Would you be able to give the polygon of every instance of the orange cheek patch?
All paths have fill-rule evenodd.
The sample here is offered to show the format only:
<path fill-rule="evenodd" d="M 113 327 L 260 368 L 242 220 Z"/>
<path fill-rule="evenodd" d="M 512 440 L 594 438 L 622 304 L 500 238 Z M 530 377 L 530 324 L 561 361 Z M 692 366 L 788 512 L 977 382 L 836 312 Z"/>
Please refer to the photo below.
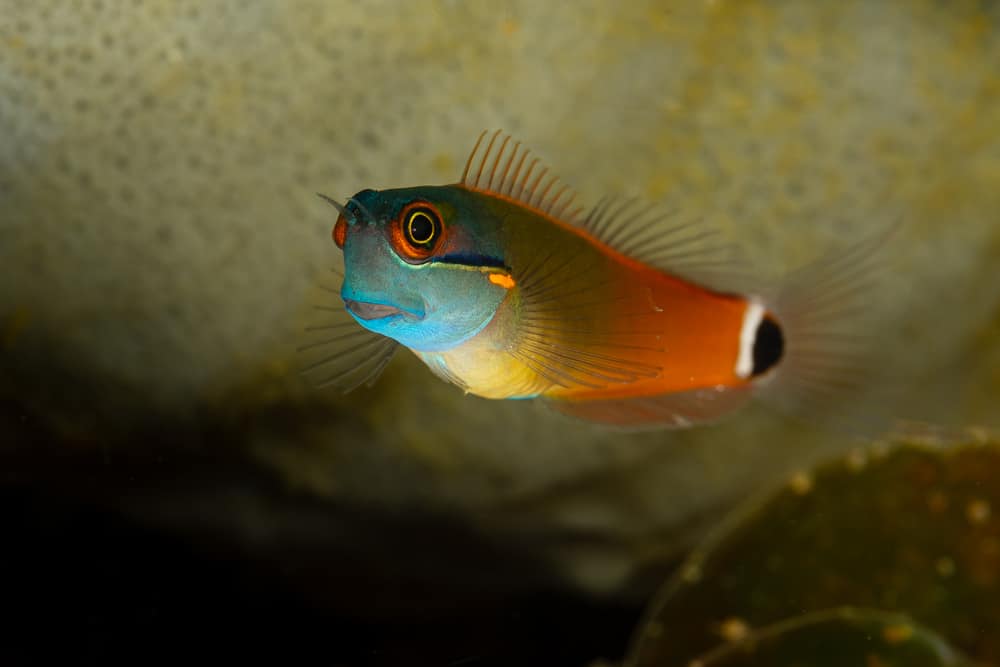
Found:
<path fill-rule="evenodd" d="M 342 214 L 338 219 L 332 231 L 332 237 L 335 243 L 339 248 L 343 249 L 346 238 L 347 224 Z"/>
<path fill-rule="evenodd" d="M 487 279 L 492 283 L 500 286 L 506 289 L 512 289 L 515 285 L 515 281 L 509 274 L 490 273 Z"/>

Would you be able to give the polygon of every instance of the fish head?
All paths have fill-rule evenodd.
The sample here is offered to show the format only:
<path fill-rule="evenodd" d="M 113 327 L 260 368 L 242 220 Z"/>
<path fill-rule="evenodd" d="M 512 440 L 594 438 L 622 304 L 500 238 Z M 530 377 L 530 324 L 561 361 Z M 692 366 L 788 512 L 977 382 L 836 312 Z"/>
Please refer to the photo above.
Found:
<path fill-rule="evenodd" d="M 405 346 L 418 351 L 440 351 L 450 349 L 480 332 L 491 320 L 513 284 L 503 258 L 502 219 L 472 192 L 457 186 L 426 186 L 410 188 L 358 192 L 342 208 L 333 232 L 334 241 L 343 250 L 345 269 L 341 295 L 348 311 L 365 328 L 394 339 Z"/>

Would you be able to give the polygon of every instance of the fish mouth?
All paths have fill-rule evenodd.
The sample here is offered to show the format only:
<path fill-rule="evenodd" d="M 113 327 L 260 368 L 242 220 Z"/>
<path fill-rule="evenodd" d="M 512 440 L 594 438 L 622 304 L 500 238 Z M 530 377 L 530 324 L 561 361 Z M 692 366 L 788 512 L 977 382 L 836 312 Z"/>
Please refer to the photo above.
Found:
<path fill-rule="evenodd" d="M 385 304 L 345 299 L 345 306 L 354 316 L 367 321 L 387 318 L 392 316 L 401 315 L 419 319 L 416 315 L 403 310 L 395 306 Z"/>

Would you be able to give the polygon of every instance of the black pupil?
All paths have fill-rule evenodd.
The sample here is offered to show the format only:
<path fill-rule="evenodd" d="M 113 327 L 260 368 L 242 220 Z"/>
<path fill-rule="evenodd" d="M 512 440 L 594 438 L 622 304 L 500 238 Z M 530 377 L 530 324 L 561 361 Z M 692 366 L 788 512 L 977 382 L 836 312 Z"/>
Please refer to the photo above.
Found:
<path fill-rule="evenodd" d="M 412 241 L 417 244 L 423 244 L 427 243 L 432 239 L 434 232 L 434 223 L 426 213 L 419 212 L 412 215 L 409 226 L 410 236 Z"/>

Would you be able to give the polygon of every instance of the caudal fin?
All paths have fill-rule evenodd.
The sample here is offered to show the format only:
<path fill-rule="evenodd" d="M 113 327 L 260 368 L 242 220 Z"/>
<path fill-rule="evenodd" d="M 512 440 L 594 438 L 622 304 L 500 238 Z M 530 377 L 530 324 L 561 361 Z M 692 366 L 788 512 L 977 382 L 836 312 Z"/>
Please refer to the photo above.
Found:
<path fill-rule="evenodd" d="M 901 226 L 897 222 L 844 248 L 829 252 L 818 260 L 791 273 L 766 303 L 780 324 L 783 343 L 782 357 L 773 369 L 759 378 L 756 393 L 763 400 L 795 416 L 841 430 L 869 434 L 885 429 L 891 422 L 891 396 L 898 387 L 884 355 L 879 352 L 887 342 L 882 337 L 879 324 L 880 280 L 889 265 L 883 250 Z"/>

